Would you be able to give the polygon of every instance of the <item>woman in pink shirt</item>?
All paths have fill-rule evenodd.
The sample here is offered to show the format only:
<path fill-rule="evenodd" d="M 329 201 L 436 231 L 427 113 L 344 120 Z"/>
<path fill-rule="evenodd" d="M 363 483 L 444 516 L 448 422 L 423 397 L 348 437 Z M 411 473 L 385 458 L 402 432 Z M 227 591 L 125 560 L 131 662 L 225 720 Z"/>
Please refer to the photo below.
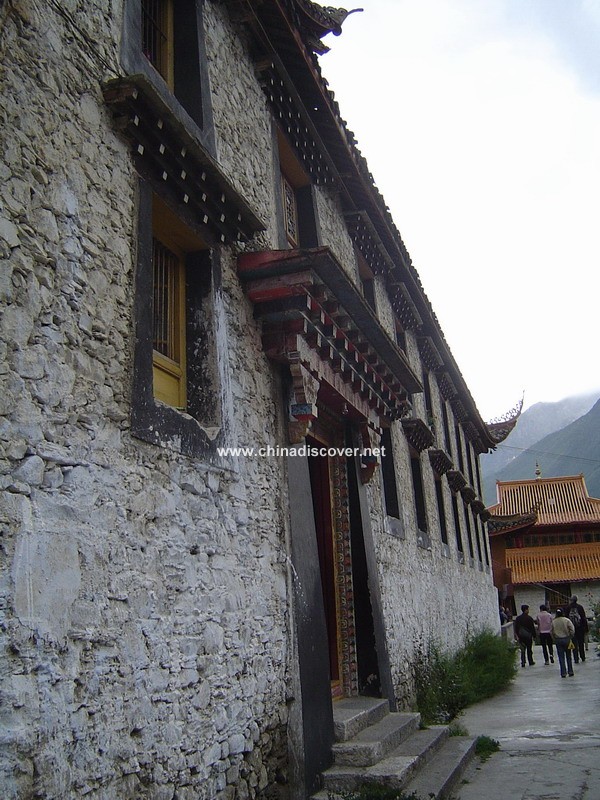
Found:
<path fill-rule="evenodd" d="M 549 662 L 554 663 L 553 650 L 553 643 L 551 634 L 552 626 L 552 616 L 545 605 L 540 605 L 540 611 L 534 620 L 537 627 L 541 642 L 545 665 L 549 665 Z"/>

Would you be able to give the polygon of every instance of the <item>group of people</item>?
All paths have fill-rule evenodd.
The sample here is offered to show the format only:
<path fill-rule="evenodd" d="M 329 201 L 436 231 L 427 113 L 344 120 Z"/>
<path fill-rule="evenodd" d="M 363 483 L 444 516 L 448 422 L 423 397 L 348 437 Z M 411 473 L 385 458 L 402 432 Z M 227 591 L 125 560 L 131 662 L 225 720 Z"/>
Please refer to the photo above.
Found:
<path fill-rule="evenodd" d="M 588 630 L 588 621 L 583 607 L 578 602 L 577 596 L 573 596 L 565 609 L 557 608 L 554 618 L 545 605 L 541 605 L 538 615 L 534 618 L 530 617 L 528 605 L 521 605 L 521 613 L 514 621 L 514 636 L 520 647 L 521 666 L 525 668 L 526 662 L 532 667 L 535 663 L 533 656 L 533 645 L 539 632 L 545 666 L 555 662 L 553 649 L 555 645 L 560 668 L 561 677 L 574 676 L 573 663 L 586 662 L 585 637 Z"/>

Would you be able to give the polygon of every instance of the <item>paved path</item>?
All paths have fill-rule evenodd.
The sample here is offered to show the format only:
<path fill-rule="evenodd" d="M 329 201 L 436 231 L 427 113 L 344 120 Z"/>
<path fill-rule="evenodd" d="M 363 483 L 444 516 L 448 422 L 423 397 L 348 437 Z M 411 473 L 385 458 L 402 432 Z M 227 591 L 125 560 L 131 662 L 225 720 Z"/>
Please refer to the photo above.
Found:
<path fill-rule="evenodd" d="M 477 757 L 464 776 L 464 782 L 456 788 L 453 797 L 457 800 L 600 800 L 600 660 L 595 651 L 595 645 L 591 644 L 585 662 L 575 666 L 575 676 L 561 679 L 557 661 L 554 665 L 544 666 L 540 647 L 533 648 L 536 666 L 521 668 L 511 688 L 496 697 L 466 710 L 459 720 L 471 735 L 488 735 L 500 742 L 501 750 L 482 763 Z"/>

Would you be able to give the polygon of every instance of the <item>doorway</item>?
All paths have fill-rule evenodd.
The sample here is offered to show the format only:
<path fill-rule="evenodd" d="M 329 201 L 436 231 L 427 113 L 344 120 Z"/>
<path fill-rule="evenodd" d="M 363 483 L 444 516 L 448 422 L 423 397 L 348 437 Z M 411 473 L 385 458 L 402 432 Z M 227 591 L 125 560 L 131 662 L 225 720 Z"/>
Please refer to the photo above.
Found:
<path fill-rule="evenodd" d="M 340 456 L 326 451 L 330 448 L 340 449 L 345 447 L 345 433 L 342 425 L 335 426 L 328 420 L 326 432 L 321 427 L 324 417 L 320 412 L 320 424 L 313 427 L 313 434 L 305 441 L 311 449 L 308 460 L 324 612 L 327 632 L 327 641 L 332 699 L 355 696 L 360 693 L 379 694 L 379 673 L 372 612 L 357 489 L 356 468 L 353 457 Z"/>
<path fill-rule="evenodd" d="M 343 684 L 341 670 L 341 645 L 340 604 L 337 590 L 338 580 L 338 570 L 333 512 L 330 455 L 308 455 L 313 506 L 325 617 L 327 630 L 329 663 L 332 697 L 343 697 Z M 315 439 L 307 438 L 307 444 L 314 449 L 321 449 L 323 445 Z"/>

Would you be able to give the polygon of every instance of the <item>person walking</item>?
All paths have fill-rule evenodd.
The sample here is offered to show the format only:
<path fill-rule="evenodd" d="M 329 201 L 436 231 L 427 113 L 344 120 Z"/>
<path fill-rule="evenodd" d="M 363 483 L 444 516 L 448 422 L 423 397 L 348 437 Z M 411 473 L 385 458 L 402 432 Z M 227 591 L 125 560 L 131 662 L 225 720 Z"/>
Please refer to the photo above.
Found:
<path fill-rule="evenodd" d="M 514 620 L 514 636 L 520 647 L 521 657 L 521 667 L 526 667 L 526 656 L 530 666 L 536 665 L 533 656 L 533 644 L 536 634 L 534 621 L 529 614 L 529 606 L 525 604 L 521 606 L 521 614 Z"/>
<path fill-rule="evenodd" d="M 574 676 L 572 660 L 572 652 L 569 646 L 572 642 L 572 638 L 575 632 L 574 626 L 570 619 L 564 615 L 563 610 L 558 608 L 551 627 L 552 631 L 552 636 L 556 645 L 557 654 L 560 667 L 560 673 L 562 678 L 567 678 L 567 672 L 569 676 Z"/>
<path fill-rule="evenodd" d="M 572 596 L 567 610 L 567 614 L 575 629 L 574 640 L 575 648 L 573 655 L 576 665 L 580 660 L 585 663 L 585 636 L 589 629 L 587 618 L 584 608 L 579 604 L 577 596 Z"/>
<path fill-rule="evenodd" d="M 537 627 L 540 638 L 544 659 L 545 666 L 550 663 L 554 664 L 553 649 L 553 644 L 551 632 L 552 628 L 552 616 L 549 612 L 546 606 L 542 604 L 539 612 L 534 621 Z"/>

